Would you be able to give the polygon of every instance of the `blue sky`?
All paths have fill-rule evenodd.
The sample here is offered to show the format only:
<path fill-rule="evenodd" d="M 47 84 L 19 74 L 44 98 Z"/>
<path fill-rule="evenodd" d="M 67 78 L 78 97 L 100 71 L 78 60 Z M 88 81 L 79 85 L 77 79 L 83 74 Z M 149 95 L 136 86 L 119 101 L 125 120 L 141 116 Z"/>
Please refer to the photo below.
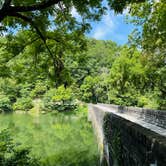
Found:
<path fill-rule="evenodd" d="M 128 39 L 128 35 L 132 32 L 135 27 L 131 24 L 127 24 L 125 20 L 125 13 L 120 15 L 116 15 L 112 12 L 107 13 L 109 14 L 103 16 L 101 21 L 99 22 L 94 22 L 90 25 L 92 25 L 92 29 L 90 33 L 86 35 L 88 35 L 88 36 L 96 39 L 109 40 L 115 41 L 115 42 L 119 44 L 123 44 L 127 43 Z"/>
<path fill-rule="evenodd" d="M 127 14 L 127 10 L 126 10 L 121 14 L 116 15 L 112 12 L 114 11 L 110 11 L 105 15 L 103 16 L 101 21 L 99 22 L 91 22 L 92 28 L 92 30 L 86 35 L 89 37 L 96 38 L 94 39 L 106 40 L 110 40 L 114 41 L 119 44 L 123 44 L 127 43 L 128 39 L 128 36 L 132 31 L 135 27 L 131 24 L 127 24 L 125 20 L 126 14 Z M 76 17 L 77 18 L 79 18 L 79 16 L 75 9 L 72 10 L 72 15 Z"/>

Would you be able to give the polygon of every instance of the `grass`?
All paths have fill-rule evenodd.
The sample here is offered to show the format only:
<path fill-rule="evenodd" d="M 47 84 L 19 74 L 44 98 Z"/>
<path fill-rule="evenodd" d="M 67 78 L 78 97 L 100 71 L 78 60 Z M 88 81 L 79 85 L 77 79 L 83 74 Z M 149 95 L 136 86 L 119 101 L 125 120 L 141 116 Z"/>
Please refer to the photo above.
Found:
<path fill-rule="evenodd" d="M 20 146 L 31 147 L 31 155 L 38 157 L 44 166 L 97 166 L 99 162 L 97 157 L 99 156 L 98 151 L 97 145 L 91 126 L 91 124 L 87 122 L 87 120 L 85 108 L 81 108 L 77 113 L 66 113 L 48 114 L 37 116 L 33 116 L 26 114 L 27 115 L 22 114 L 0 115 L 0 129 L 8 128 L 10 132 L 11 132 L 15 142 L 23 144 Z"/>

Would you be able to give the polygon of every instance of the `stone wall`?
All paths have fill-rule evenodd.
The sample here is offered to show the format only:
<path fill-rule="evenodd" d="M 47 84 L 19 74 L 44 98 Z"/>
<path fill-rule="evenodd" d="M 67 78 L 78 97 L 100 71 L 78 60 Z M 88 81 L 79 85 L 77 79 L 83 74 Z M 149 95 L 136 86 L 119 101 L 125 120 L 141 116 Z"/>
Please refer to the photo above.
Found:
<path fill-rule="evenodd" d="M 104 126 L 105 140 L 109 146 L 110 166 L 114 165 L 115 163 L 120 166 L 165 166 L 166 164 L 166 138 L 139 125 L 134 123 L 115 115 L 116 114 L 107 113 L 104 118 Z"/>
<path fill-rule="evenodd" d="M 89 120 L 91 120 L 99 142 L 102 156 L 101 165 L 116 166 L 166 166 L 166 137 L 156 133 L 136 123 L 134 123 L 124 118 L 115 113 L 127 114 L 142 119 L 150 124 L 153 124 L 162 128 L 166 131 L 165 129 L 166 125 L 166 111 L 161 111 L 144 109 L 140 108 L 130 107 L 124 107 L 113 105 L 105 105 L 103 106 L 115 111 L 116 112 L 109 112 L 102 109 L 96 105 L 89 105 Z"/>
<path fill-rule="evenodd" d="M 129 114 L 136 117 L 144 120 L 144 121 L 166 129 L 166 110 L 160 111 L 162 110 L 155 110 L 143 108 L 133 107 L 127 107 L 115 105 L 107 104 L 99 104 L 104 106 L 106 107 L 115 109 L 116 111 L 122 113 Z"/>
<path fill-rule="evenodd" d="M 89 105 L 88 112 L 88 120 L 92 122 L 92 125 L 94 129 L 95 134 L 97 138 L 98 146 L 100 153 L 100 161 L 102 164 L 103 160 L 107 163 L 108 166 L 109 164 L 109 158 L 108 147 L 106 143 L 104 143 L 104 137 L 103 126 L 103 122 L 105 114 L 105 112 L 104 112 L 99 109 L 95 107 L 95 111 L 94 112 L 94 107 L 93 105 Z"/>

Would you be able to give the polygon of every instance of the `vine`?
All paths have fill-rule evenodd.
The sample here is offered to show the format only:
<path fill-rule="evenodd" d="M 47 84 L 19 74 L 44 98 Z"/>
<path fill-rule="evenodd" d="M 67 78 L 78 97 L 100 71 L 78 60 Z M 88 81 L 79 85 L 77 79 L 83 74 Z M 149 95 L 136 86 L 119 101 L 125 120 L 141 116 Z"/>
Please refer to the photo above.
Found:
<path fill-rule="evenodd" d="M 111 114 L 107 113 L 104 118 L 103 125 L 104 134 L 105 138 L 105 143 L 109 144 L 108 145 L 109 153 L 109 159 L 111 164 L 114 165 L 119 165 L 117 166 L 121 165 L 122 161 L 122 152 L 121 139 L 120 130 L 116 124 L 113 124 L 112 119 L 113 118 Z"/>

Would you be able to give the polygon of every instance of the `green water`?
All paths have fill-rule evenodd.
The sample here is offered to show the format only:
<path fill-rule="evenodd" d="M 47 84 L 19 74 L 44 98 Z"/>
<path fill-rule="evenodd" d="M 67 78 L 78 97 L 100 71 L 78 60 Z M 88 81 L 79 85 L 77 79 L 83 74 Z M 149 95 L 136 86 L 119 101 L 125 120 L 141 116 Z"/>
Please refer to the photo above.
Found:
<path fill-rule="evenodd" d="M 52 166 L 97 166 L 99 162 L 98 159 L 99 157 L 97 145 L 92 129 L 91 124 L 87 122 L 87 118 L 84 116 L 75 115 L 69 114 L 71 115 L 60 114 L 54 115 L 48 114 L 35 117 L 28 115 L 11 114 L 13 115 L 0 115 L 0 130 L 3 129 L 8 128 L 11 133 L 13 138 L 15 142 L 23 144 L 20 146 L 32 147 L 31 155 L 38 157 L 43 164 L 41 165 Z"/>

